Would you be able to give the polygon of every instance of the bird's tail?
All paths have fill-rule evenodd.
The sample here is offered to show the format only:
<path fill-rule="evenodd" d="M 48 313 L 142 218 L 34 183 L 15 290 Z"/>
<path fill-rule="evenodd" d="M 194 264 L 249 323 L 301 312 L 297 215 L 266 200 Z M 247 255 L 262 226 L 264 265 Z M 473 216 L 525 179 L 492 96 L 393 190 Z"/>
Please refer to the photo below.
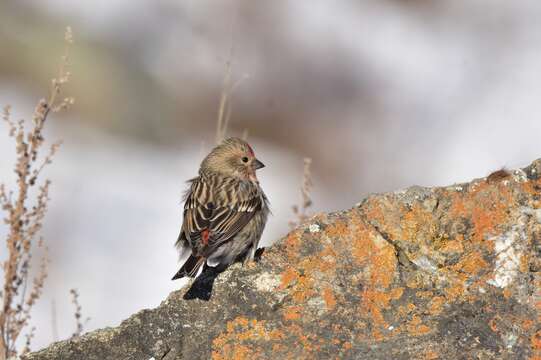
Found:
<path fill-rule="evenodd" d="M 195 277 L 200 267 L 204 264 L 206 259 L 204 257 L 191 255 L 185 262 L 178 272 L 174 276 L 172 279 L 173 280 L 179 279 L 186 276 L 191 277 Z"/>

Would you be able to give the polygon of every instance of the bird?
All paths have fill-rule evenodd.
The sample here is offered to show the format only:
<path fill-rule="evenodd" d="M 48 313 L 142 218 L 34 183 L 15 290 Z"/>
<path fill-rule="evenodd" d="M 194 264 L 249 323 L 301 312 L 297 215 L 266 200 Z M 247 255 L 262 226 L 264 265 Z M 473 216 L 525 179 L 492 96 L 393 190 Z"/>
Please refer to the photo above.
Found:
<path fill-rule="evenodd" d="M 171 280 L 187 277 L 195 278 L 201 266 L 222 271 L 234 262 L 241 261 L 245 263 L 253 260 L 269 214 L 269 202 L 258 181 L 256 171 L 266 166 L 257 158 L 251 146 L 244 140 L 237 138 L 229 138 L 224 140 L 205 157 L 200 166 L 198 176 L 188 181 L 189 185 L 184 197 L 183 221 L 178 239 L 175 244 L 182 258 L 189 252 L 189 256 Z"/>

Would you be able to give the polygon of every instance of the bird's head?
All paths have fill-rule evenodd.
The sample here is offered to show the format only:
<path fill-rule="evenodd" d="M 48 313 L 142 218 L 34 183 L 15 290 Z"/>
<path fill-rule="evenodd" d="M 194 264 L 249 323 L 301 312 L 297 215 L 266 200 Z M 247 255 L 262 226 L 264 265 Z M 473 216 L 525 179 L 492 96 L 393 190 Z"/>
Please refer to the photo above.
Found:
<path fill-rule="evenodd" d="M 246 180 L 257 181 L 256 170 L 263 168 L 265 165 L 255 157 L 254 151 L 248 143 L 238 138 L 230 138 L 225 140 L 211 151 L 203 161 L 201 165 L 201 170 L 238 178 L 242 180 Z"/>

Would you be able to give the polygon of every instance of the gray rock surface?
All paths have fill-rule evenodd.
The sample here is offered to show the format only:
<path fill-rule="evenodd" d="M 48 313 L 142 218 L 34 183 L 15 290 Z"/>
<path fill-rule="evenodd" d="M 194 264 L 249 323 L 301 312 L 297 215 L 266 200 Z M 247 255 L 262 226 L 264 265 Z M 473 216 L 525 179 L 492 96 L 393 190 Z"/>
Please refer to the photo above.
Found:
<path fill-rule="evenodd" d="M 488 178 L 443 188 L 412 188 L 398 192 L 370 196 L 353 209 L 336 213 L 316 215 L 264 253 L 260 262 L 246 266 L 236 265 L 219 275 L 210 301 L 182 299 L 186 289 L 174 292 L 156 309 L 141 311 L 123 322 L 119 327 L 98 330 L 73 340 L 58 342 L 41 351 L 27 355 L 25 359 L 240 359 L 319 359 L 340 358 L 361 359 L 541 359 L 541 160 L 537 160 L 526 169 L 496 174 Z"/>

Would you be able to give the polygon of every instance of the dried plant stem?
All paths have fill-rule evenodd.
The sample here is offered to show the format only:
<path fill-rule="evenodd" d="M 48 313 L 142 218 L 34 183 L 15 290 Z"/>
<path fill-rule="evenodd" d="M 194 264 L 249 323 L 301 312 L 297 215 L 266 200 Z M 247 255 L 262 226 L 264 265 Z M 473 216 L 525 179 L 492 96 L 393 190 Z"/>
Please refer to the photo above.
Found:
<path fill-rule="evenodd" d="M 234 50 L 233 35 L 234 31 L 233 31 L 236 18 L 236 10 L 232 18 L 230 34 L 230 45 L 228 57 L 226 64 L 226 70 L 223 81 L 221 94 L 219 103 L 217 123 L 215 144 L 219 144 L 226 136 L 229 121 L 231 113 L 230 101 L 231 91 L 232 62 Z"/>
<path fill-rule="evenodd" d="M 12 122 L 10 114 L 10 106 L 5 106 L 2 118 L 8 126 L 10 136 L 15 139 L 16 159 L 14 170 L 16 177 L 15 189 L 8 191 L 4 184 L 0 184 L 0 207 L 6 214 L 4 221 L 8 228 L 6 240 L 7 258 L 2 265 L 4 281 L 0 296 L 1 307 L 0 312 L 0 360 L 17 355 L 16 342 L 23 329 L 28 325 L 31 310 L 41 295 L 47 272 L 48 255 L 44 255 L 37 275 L 29 282 L 29 273 L 34 245 L 47 251 L 42 238 L 37 236 L 42 227 L 44 217 L 47 209 L 50 181 L 46 180 L 37 188 L 35 198 L 31 199 L 31 190 L 37 183 L 42 169 L 51 162 L 60 145 L 56 143 L 52 145 L 43 160 L 39 159 L 44 145 L 43 128 L 50 113 L 65 109 L 75 102 L 72 97 L 58 100 L 62 88 L 69 80 L 70 74 L 67 69 L 68 65 L 69 46 L 72 42 L 71 30 L 68 28 L 65 35 L 66 47 L 59 70 L 58 77 L 52 80 L 51 90 L 48 99 L 41 99 L 33 112 L 32 125 L 27 131 L 24 121 Z M 21 354 L 29 350 L 31 340 L 33 336 L 32 328 L 26 336 L 26 342 Z"/>
<path fill-rule="evenodd" d="M 72 303 L 73 303 L 75 307 L 75 311 L 74 315 L 76 324 L 76 329 L 74 333 L 72 334 L 72 338 L 73 338 L 81 336 L 84 330 L 84 325 L 82 321 L 82 307 L 79 302 L 79 294 L 77 290 L 76 289 L 72 289 L 71 288 L 70 293 L 72 296 Z M 90 319 L 91 318 L 87 318 L 86 317 L 85 322 L 86 324 Z"/>
<path fill-rule="evenodd" d="M 236 22 L 237 14 L 237 8 L 235 11 L 232 17 L 231 26 L 231 35 L 229 52 L 227 61 L 226 62 L 226 68 L 219 103 L 216 130 L 216 144 L 222 143 L 220 142 L 226 138 L 232 112 L 232 103 L 231 99 L 235 90 L 241 82 L 247 78 L 247 75 L 243 76 L 234 83 L 232 81 L 232 69 L 234 54 L 234 26 Z"/>
<path fill-rule="evenodd" d="M 231 48 L 229 58 L 226 64 L 226 71 L 223 82 L 218 111 L 216 135 L 216 144 L 218 144 L 226 137 L 228 125 L 231 113 L 230 99 L 231 93 L 231 61 L 233 50 L 232 46 Z"/>
<path fill-rule="evenodd" d="M 290 221 L 289 226 L 293 228 L 305 221 L 308 217 L 308 210 L 313 204 L 311 196 L 311 191 L 313 186 L 312 181 L 311 167 L 312 161 L 309 157 L 304 159 L 303 180 L 301 190 L 301 205 L 294 205 L 292 208 L 295 218 L 295 220 Z"/>
<path fill-rule="evenodd" d="M 216 143 L 218 144 L 226 137 L 232 113 L 232 103 L 231 98 L 237 88 L 248 76 L 246 75 L 237 80 L 235 83 L 231 84 L 231 79 L 232 73 L 230 59 L 227 63 L 226 72 L 224 79 L 219 105 L 216 132 Z M 248 131 L 246 128 L 242 135 L 247 137 Z"/>

